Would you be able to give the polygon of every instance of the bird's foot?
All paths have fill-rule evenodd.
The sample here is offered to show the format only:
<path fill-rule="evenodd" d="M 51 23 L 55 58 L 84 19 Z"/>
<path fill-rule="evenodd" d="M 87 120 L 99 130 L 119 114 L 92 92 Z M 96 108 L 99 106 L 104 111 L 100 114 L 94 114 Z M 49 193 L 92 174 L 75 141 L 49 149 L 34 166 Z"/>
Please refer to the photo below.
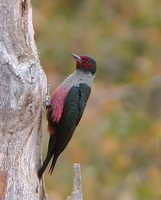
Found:
<path fill-rule="evenodd" d="M 47 93 L 45 99 L 43 103 L 43 107 L 45 111 L 45 107 L 47 109 L 50 105 L 50 93 L 49 95 L 50 91 L 50 84 L 48 83 L 47 89 Z"/>
<path fill-rule="evenodd" d="M 50 96 L 48 95 L 46 95 L 44 102 L 44 107 L 46 107 L 47 108 L 50 104 Z"/>

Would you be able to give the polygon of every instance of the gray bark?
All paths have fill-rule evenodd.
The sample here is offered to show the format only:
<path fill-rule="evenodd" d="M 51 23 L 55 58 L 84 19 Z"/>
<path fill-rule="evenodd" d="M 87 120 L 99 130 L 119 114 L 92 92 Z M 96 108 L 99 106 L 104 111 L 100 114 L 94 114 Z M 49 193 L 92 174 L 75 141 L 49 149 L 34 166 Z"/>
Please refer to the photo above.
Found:
<path fill-rule="evenodd" d="M 39 200 L 45 198 L 43 186 L 37 176 L 37 172 L 40 165 L 40 161 L 41 121 L 41 113 L 42 103 L 45 96 L 47 84 L 46 83 L 46 77 L 40 65 L 37 51 L 34 40 L 34 33 L 32 23 L 32 12 L 30 0 L 1 0 L 0 3 L 0 200 Z"/>
<path fill-rule="evenodd" d="M 70 197 L 69 195 L 67 198 L 67 200 L 83 200 L 82 187 L 81 174 L 81 170 L 80 165 L 79 163 L 75 163 L 73 167 L 74 174 L 73 179 L 73 190 Z"/>

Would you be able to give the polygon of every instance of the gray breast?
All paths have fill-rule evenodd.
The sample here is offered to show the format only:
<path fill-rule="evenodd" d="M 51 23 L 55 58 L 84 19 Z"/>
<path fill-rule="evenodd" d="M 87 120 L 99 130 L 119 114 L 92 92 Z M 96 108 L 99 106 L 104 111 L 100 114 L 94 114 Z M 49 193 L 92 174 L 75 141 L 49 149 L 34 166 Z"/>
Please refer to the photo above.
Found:
<path fill-rule="evenodd" d="M 73 86 L 79 86 L 80 83 L 83 83 L 89 86 L 90 88 L 92 85 L 92 84 L 94 77 L 91 73 L 85 73 L 78 70 L 77 70 L 69 76 L 64 80 L 60 86 L 61 87 L 68 89 L 69 89 Z"/>

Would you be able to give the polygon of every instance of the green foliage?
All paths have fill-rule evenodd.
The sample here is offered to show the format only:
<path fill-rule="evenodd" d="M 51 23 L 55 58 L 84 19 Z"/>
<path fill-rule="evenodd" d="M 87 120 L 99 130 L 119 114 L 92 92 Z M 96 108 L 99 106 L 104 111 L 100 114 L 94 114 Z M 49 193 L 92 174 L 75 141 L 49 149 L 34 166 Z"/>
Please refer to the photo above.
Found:
<path fill-rule="evenodd" d="M 50 177 L 46 174 L 47 189 L 49 194 L 50 199 L 54 199 L 63 200 L 72 191 L 72 163 L 80 161 L 82 168 L 83 190 L 85 199 L 118 200 L 126 199 L 131 200 L 161 200 L 161 194 L 160 190 L 161 180 L 161 163 L 160 159 L 161 145 L 161 76 L 159 75 L 161 72 L 161 36 L 160 32 L 161 28 L 161 1 L 155 0 L 137 0 L 133 1 L 129 0 L 120 1 L 116 0 L 87 0 L 78 1 L 72 0 L 33 0 L 33 14 L 35 33 L 35 37 L 40 53 L 40 59 L 49 80 L 55 88 L 63 78 L 73 71 L 74 63 L 69 52 L 80 54 L 89 54 L 95 57 L 97 61 L 98 70 L 90 101 L 87 107 L 86 112 L 81 121 L 69 146 L 61 156 L 55 168 L 54 174 Z M 48 139 L 47 137 L 46 122 L 44 117 L 44 131 L 45 142 L 44 153 L 46 148 Z"/>

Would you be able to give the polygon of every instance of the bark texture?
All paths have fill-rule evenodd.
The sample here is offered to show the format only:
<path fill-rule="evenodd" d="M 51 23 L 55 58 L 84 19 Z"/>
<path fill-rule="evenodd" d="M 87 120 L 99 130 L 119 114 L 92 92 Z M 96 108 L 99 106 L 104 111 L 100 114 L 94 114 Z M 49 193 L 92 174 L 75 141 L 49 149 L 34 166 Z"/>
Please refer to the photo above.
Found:
<path fill-rule="evenodd" d="M 40 167 L 40 161 L 41 121 L 41 113 L 42 103 L 45 96 L 47 84 L 46 83 L 46 77 L 40 65 L 37 51 L 34 40 L 34 33 L 32 23 L 32 12 L 30 0 L 1 0 L 0 3 L 0 200 L 40 200 L 45 199 L 42 183 L 39 182 L 37 175 L 38 168 Z"/>

